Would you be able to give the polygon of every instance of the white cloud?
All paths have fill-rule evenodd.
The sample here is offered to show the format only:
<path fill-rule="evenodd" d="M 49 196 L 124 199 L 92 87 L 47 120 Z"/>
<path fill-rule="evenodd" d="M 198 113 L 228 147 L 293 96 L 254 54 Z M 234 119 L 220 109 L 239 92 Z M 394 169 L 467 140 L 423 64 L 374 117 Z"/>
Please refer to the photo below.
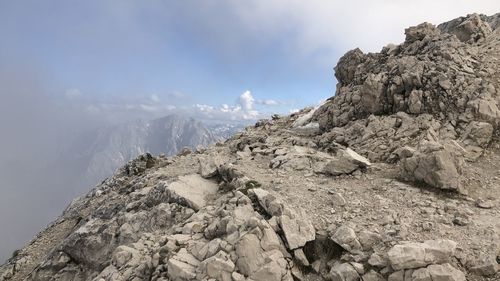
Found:
<path fill-rule="evenodd" d="M 172 105 L 165 105 L 163 106 L 165 110 L 170 111 L 176 110 L 177 108 L 176 106 Z"/>
<path fill-rule="evenodd" d="M 498 0 L 424 0 L 417 1 L 409 0 L 386 0 L 382 1 L 362 0 L 341 1 L 337 0 L 267 0 L 265 1 L 220 1 L 215 4 L 203 2 L 199 3 L 200 7 L 204 12 L 199 15 L 208 34 L 224 52 L 232 52 L 237 53 L 239 47 L 244 44 L 248 36 L 266 42 L 286 34 L 287 43 L 284 51 L 292 54 L 291 59 L 303 57 L 316 58 L 318 62 L 328 65 L 332 65 L 338 57 L 348 50 L 358 47 L 367 52 L 379 51 L 382 47 L 389 43 L 401 43 L 404 39 L 404 28 L 427 21 L 436 24 L 475 12 L 491 15 L 500 11 L 500 5 Z M 222 20 L 215 21 L 211 20 L 222 15 L 226 17 L 232 17 L 233 23 L 229 29 L 226 22 Z M 221 34 L 220 30 L 226 31 Z"/>
<path fill-rule="evenodd" d="M 156 103 L 161 101 L 160 100 L 160 99 L 158 95 L 154 94 L 152 94 L 150 100 L 151 98 L 151 101 Z"/>
<path fill-rule="evenodd" d="M 195 104 L 195 107 L 202 112 L 205 112 L 210 113 L 214 111 L 214 107 L 213 107 L 209 105 L 199 104 Z"/>
<path fill-rule="evenodd" d="M 213 119 L 224 120 L 255 120 L 263 116 L 262 114 L 254 108 L 255 99 L 250 91 L 244 91 L 238 98 L 235 104 L 231 106 L 227 104 L 222 104 L 217 108 L 213 106 L 204 104 L 196 104 L 192 107 L 195 109 L 202 115 L 209 118 Z"/>
<path fill-rule="evenodd" d="M 158 107 L 144 104 L 141 104 L 140 106 L 139 104 L 139 108 L 144 111 L 149 112 L 154 112 L 158 111 L 159 108 Z"/>
<path fill-rule="evenodd" d="M 256 102 L 262 105 L 269 106 L 274 106 L 281 105 L 282 103 L 272 99 L 268 99 L 264 100 L 260 100 Z"/>
<path fill-rule="evenodd" d="M 240 95 L 239 100 L 239 105 L 241 106 L 242 110 L 242 118 L 246 120 L 252 119 L 256 119 L 259 114 L 259 112 L 255 110 L 254 109 L 254 104 L 255 100 L 250 91 L 248 90 L 246 91 Z"/>
<path fill-rule="evenodd" d="M 82 94 L 80 90 L 76 88 L 70 88 L 72 89 L 67 89 L 65 92 L 65 96 L 68 98 L 72 99 L 73 98 L 77 98 L 82 96 Z"/>
<path fill-rule="evenodd" d="M 243 94 L 240 95 L 239 100 L 239 104 L 242 106 L 243 110 L 248 112 L 253 110 L 253 104 L 255 100 L 250 91 L 246 90 Z"/>

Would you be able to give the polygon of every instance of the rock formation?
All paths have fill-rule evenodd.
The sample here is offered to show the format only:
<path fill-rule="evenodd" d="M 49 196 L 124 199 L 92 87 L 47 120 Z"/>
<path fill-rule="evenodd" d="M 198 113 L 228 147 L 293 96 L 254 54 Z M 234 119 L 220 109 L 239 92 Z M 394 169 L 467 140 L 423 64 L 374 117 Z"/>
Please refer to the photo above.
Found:
<path fill-rule="evenodd" d="M 406 29 L 406 41 L 399 46 L 390 45 L 377 54 L 364 54 L 356 48 L 341 58 L 335 70 L 338 81 L 337 94 L 317 109 L 306 109 L 288 116 L 262 120 L 221 144 L 195 151 L 184 151 L 173 157 L 142 155 L 129 163 L 86 195 L 77 199 L 51 224 L 0 268 L 0 280 L 142 280 L 307 281 L 320 280 L 463 281 L 499 280 L 500 244 L 500 175 L 498 171 L 500 156 L 497 135 L 500 117 L 499 103 L 500 14 L 490 17 L 474 14 L 436 26 L 427 23 Z"/>

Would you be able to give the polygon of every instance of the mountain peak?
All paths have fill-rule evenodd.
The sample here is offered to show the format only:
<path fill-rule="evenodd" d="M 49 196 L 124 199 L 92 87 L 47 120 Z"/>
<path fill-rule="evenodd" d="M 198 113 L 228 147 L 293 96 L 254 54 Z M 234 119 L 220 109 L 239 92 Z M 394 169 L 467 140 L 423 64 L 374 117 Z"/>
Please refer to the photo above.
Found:
<path fill-rule="evenodd" d="M 170 157 L 144 154 L 129 162 L 86 195 L 77 199 L 50 225 L 0 268 L 1 280 L 244 280 L 248 281 L 337 280 L 498 280 L 500 237 L 498 218 L 500 192 L 498 139 L 500 74 L 499 14 L 491 17 L 473 14 L 438 26 L 426 23 L 406 29 L 406 41 L 399 45 L 388 45 L 379 53 L 364 54 L 359 48 L 346 53 L 334 69 L 339 82 L 336 95 L 317 108 L 308 108 L 293 114 L 261 121 L 225 141 L 196 151 L 185 150 Z M 167 118 L 151 122 L 151 131 L 161 127 L 162 132 L 189 132 L 197 125 L 181 126 Z"/>

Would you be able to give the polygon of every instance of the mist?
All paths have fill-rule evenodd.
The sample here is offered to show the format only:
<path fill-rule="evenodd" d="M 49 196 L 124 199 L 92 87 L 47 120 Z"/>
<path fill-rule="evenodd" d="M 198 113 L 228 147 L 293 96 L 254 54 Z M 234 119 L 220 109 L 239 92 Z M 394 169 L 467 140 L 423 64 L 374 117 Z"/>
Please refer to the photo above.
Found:
<path fill-rule="evenodd" d="M 41 71 L 36 71 L 35 65 L 10 64 L 4 60 L 0 65 L 0 193 L 0 224 L 2 230 L 0 234 L 0 261 L 4 260 L 16 249 L 28 241 L 63 210 L 73 197 L 85 191 L 84 187 L 72 185 L 72 163 L 57 163 L 60 152 L 81 132 L 101 125 L 99 120 L 93 119 L 81 112 L 75 111 L 54 100 L 51 94 L 50 78 L 44 77 Z"/>

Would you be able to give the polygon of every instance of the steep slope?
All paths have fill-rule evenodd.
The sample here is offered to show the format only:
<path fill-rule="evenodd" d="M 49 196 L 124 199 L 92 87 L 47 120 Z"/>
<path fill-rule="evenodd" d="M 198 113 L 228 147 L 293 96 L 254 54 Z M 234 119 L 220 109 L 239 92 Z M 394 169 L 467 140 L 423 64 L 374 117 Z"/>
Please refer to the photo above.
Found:
<path fill-rule="evenodd" d="M 425 24 L 407 29 L 407 39 L 402 45 L 385 47 L 381 54 L 363 54 L 359 49 L 347 53 L 335 68 L 339 83 L 337 94 L 318 109 L 307 109 L 290 116 L 261 121 L 225 142 L 194 153 L 183 153 L 172 157 L 141 155 L 83 197 L 76 199 L 64 213 L 0 268 L 0 280 L 242 280 L 252 281 L 325 280 L 389 280 L 393 281 L 442 280 L 459 281 L 499 280 L 500 242 L 500 146 L 498 141 L 499 53 L 499 16 L 470 15 L 438 26 Z"/>
<path fill-rule="evenodd" d="M 155 155 L 164 154 L 168 156 L 176 154 L 184 148 L 194 149 L 198 147 L 203 147 L 224 139 L 219 136 L 200 122 L 191 118 L 178 115 L 171 115 L 149 121 L 141 120 L 104 128 L 84 134 L 72 147 L 62 153 L 63 158 L 58 162 L 69 163 L 76 163 L 78 171 L 75 177 L 82 176 L 78 181 L 83 186 L 93 185 L 114 173 L 122 165 L 141 154 L 149 152 Z"/>

